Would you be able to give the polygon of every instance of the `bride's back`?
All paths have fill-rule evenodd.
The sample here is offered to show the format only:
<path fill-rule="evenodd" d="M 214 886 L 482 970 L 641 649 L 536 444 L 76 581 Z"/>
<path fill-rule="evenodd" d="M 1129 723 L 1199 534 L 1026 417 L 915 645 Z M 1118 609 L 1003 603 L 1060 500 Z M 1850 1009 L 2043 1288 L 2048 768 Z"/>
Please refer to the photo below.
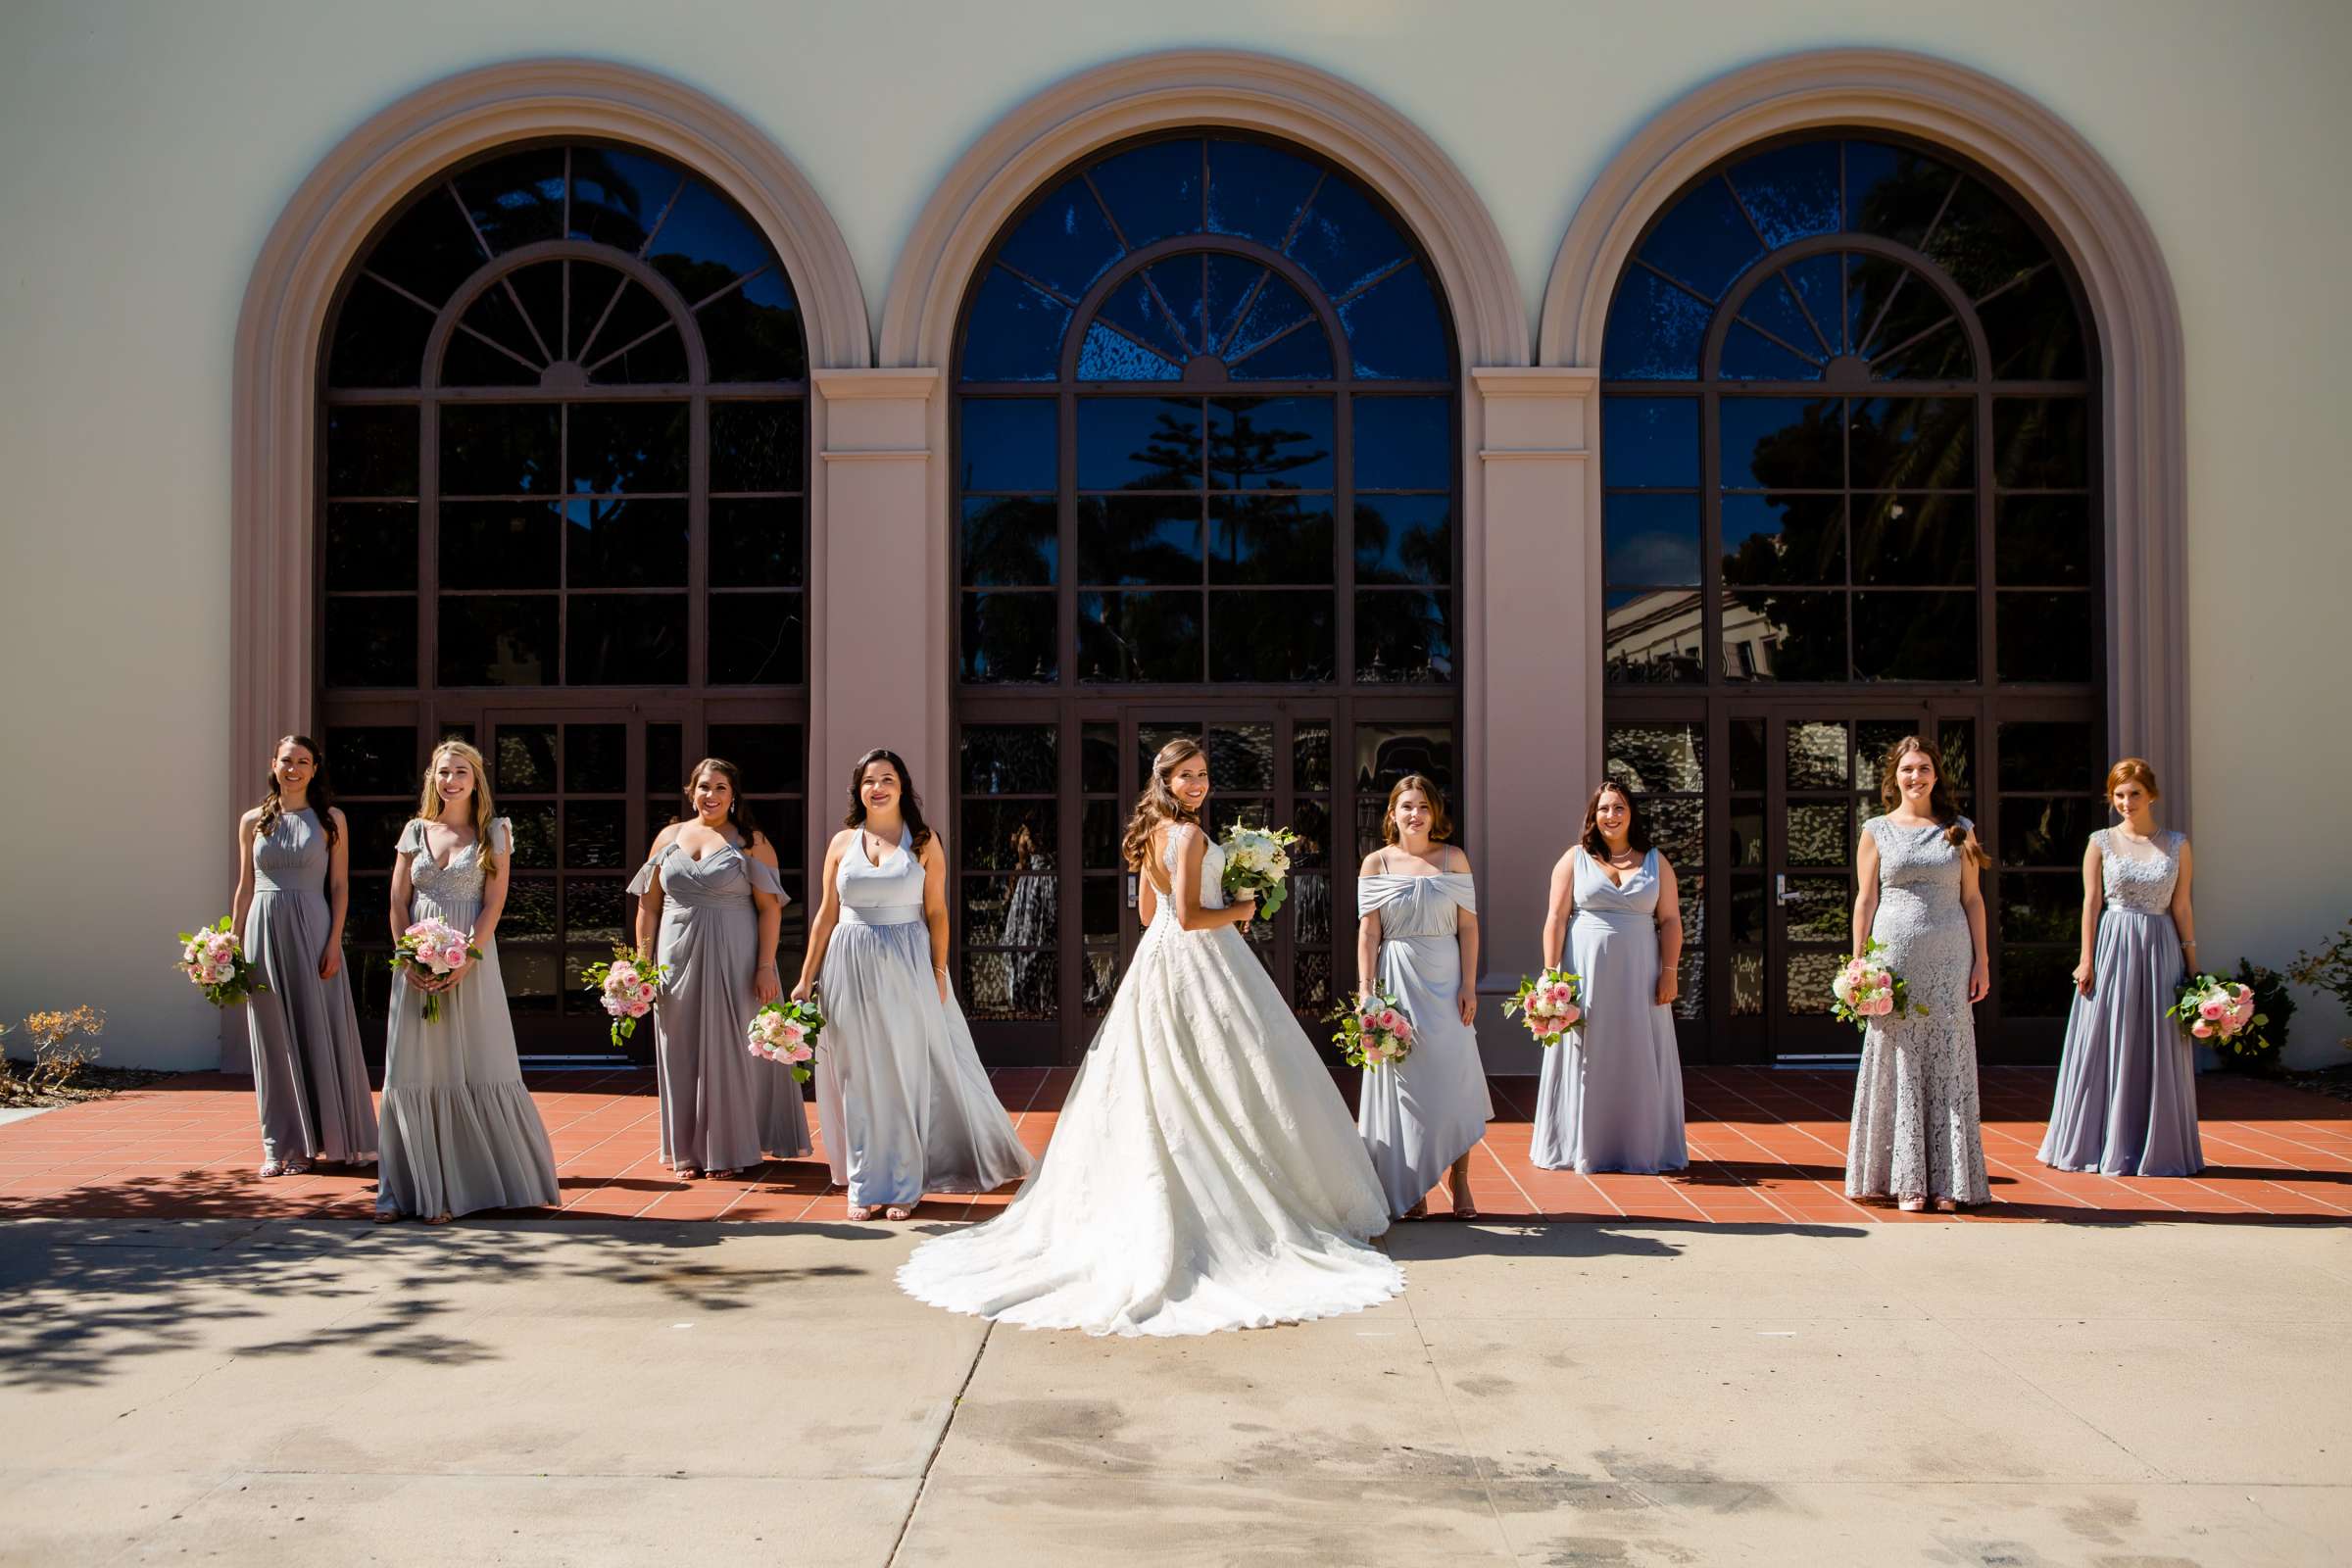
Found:
<path fill-rule="evenodd" d="M 1222 908 L 1225 904 L 1221 881 L 1225 857 L 1222 849 L 1192 823 L 1166 823 L 1153 830 L 1153 844 L 1161 877 L 1151 878 L 1156 906 L 1152 925 L 1177 925 L 1173 892 L 1187 835 L 1200 835 L 1205 843 L 1200 873 L 1199 901 L 1202 908 Z"/>

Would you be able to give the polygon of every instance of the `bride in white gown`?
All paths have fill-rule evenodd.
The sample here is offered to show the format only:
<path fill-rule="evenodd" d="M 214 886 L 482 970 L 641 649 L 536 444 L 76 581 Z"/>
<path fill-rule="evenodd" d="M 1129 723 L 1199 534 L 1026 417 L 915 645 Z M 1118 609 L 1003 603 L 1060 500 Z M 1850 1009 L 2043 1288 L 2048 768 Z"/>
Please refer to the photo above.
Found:
<path fill-rule="evenodd" d="M 1125 839 L 1126 860 L 1144 875 L 1147 930 L 1067 1100 L 1049 1149 L 1006 1211 L 993 1221 L 924 1243 L 897 1274 L 908 1295 L 944 1308 L 1033 1328 L 1081 1329 L 1091 1334 L 1176 1336 L 1264 1326 L 1356 1311 L 1400 1293 L 1403 1271 L 1366 1242 L 1389 1228 L 1388 1202 L 1328 1070 L 1241 934 L 1253 906 L 1225 906 L 1220 885 L 1223 856 L 1198 825 L 1210 781 L 1200 744 L 1183 738 L 1161 749 Z"/>

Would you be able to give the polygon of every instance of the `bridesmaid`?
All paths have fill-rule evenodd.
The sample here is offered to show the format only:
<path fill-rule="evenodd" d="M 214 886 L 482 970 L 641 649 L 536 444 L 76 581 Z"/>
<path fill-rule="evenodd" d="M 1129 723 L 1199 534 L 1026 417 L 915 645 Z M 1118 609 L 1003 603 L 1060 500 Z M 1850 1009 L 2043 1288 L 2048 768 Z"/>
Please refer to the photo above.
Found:
<path fill-rule="evenodd" d="M 742 803 L 740 769 L 714 757 L 695 763 L 684 793 L 693 815 L 662 830 L 628 890 L 639 898 L 635 945 L 669 971 L 655 1012 L 662 1157 L 684 1180 L 707 1173 L 723 1179 L 761 1162 L 763 1152 L 796 1158 L 811 1152 L 799 1086 L 782 1065 L 753 1057 L 746 1045 L 752 1015 L 781 993 L 774 954 L 785 897 L 773 850 Z"/>
<path fill-rule="evenodd" d="M 2173 1005 L 2195 947 L 2190 900 L 2191 855 L 2185 834 L 2157 829 L 2152 809 L 2161 793 L 2149 763 L 2133 757 L 2115 763 L 2104 784 L 2120 825 L 2093 832 L 2084 856 L 2082 959 L 2074 971 L 2076 990 L 2049 1125 L 2037 1157 L 2055 1168 L 2119 1176 L 2189 1176 L 2202 1169 L 2190 1039 L 2165 1011 Z"/>
<path fill-rule="evenodd" d="M 1470 862 L 1463 851 L 1445 842 L 1452 834 L 1444 797 L 1428 778 L 1410 774 L 1393 786 L 1383 823 L 1384 848 L 1365 858 L 1359 871 L 1358 990 L 1366 998 L 1377 988 L 1395 999 L 1413 1026 L 1416 1042 L 1404 1061 L 1363 1072 L 1357 1123 L 1394 1217 L 1427 1218 L 1427 1197 L 1445 1172 L 1453 1218 L 1478 1218 L 1469 1184 L 1469 1156 L 1493 1112 L 1474 1025 L 1479 930 Z"/>
<path fill-rule="evenodd" d="M 417 919 L 438 917 L 466 932 L 483 956 L 445 976 L 426 981 L 404 968 L 393 998 L 384 1078 L 377 1221 L 416 1214 L 435 1224 L 480 1209 L 558 1205 L 560 1193 L 550 1143 L 521 1078 L 494 936 L 508 892 L 513 841 L 511 823 L 495 814 L 482 757 L 471 745 L 445 739 L 431 755 L 418 812 L 402 833 L 393 871 L 389 915 L 395 939 Z M 420 1016 L 425 992 L 441 994 L 439 1017 L 429 1025 Z"/>
<path fill-rule="evenodd" d="M 1688 1167 L 1682 1080 L 1671 1004 L 1678 995 L 1682 933 L 1677 879 L 1669 860 L 1652 846 L 1631 796 L 1614 782 L 1601 784 L 1588 803 L 1580 839 L 1555 864 L 1543 944 L 1545 968 L 1564 966 L 1581 977 L 1582 1034 L 1544 1053 L 1531 1153 L 1532 1163 L 1549 1169 L 1652 1174 Z"/>
<path fill-rule="evenodd" d="M 1932 1201 L 1953 1210 L 1989 1200 L 1981 1132 L 1973 1007 L 1988 991 L 1985 921 L 1978 875 L 1986 858 L 1968 819 L 1959 814 L 1926 741 L 1907 735 L 1887 752 L 1881 768 L 1884 814 L 1867 820 L 1857 847 L 1858 892 L 1851 934 L 1857 955 L 1874 936 L 1886 950 L 1885 960 L 1929 1014 L 1872 1019 L 1864 1040 L 1850 1128 L 1845 1191 L 1849 1198 L 1895 1196 L 1904 1211 L 1924 1211 Z"/>
<path fill-rule="evenodd" d="M 834 836 L 824 860 L 822 894 L 794 1000 L 807 1000 L 819 989 L 826 1019 L 816 1073 L 820 1119 L 833 1180 L 846 1186 L 849 1219 L 868 1220 L 879 1205 L 893 1221 L 908 1218 L 926 1192 L 986 1192 L 1026 1175 L 1033 1164 L 988 1082 L 964 1018 L 949 985 L 946 851 L 924 820 L 903 760 L 894 753 L 875 749 L 854 764 L 846 828 Z"/>
<path fill-rule="evenodd" d="M 239 819 L 239 881 L 234 895 L 232 930 L 269 987 L 249 999 L 247 1017 L 264 1150 L 260 1177 L 307 1173 L 314 1159 L 361 1165 L 375 1160 L 378 1126 L 342 951 L 348 901 L 348 833 L 318 746 L 306 736 L 288 735 L 276 743 L 266 799 Z"/>

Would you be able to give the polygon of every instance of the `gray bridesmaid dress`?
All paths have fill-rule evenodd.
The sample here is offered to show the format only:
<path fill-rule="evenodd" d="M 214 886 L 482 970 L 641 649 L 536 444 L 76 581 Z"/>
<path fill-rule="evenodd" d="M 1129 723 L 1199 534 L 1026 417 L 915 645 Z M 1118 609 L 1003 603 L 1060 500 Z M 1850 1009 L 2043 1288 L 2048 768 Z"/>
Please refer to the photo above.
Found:
<path fill-rule="evenodd" d="M 425 1217 L 560 1203 L 560 1190 L 548 1136 L 523 1084 L 494 939 L 475 942 L 484 955 L 455 988 L 441 994 L 440 1016 L 429 1025 L 421 1017 L 423 995 L 401 979 L 394 985 L 383 1090 L 377 1210 Z M 436 863 L 426 846 L 424 822 L 412 819 L 399 841 L 398 854 L 409 858 L 414 893 L 409 919 L 440 918 L 470 932 L 481 912 L 485 875 L 478 840 L 457 851 L 446 867 Z M 511 865 L 512 828 L 500 817 L 490 828 L 493 852 Z"/>
<path fill-rule="evenodd" d="M 1544 1053 L 1531 1151 L 1532 1163 L 1547 1169 L 1655 1174 L 1688 1166 L 1682 1077 L 1671 1008 L 1655 1002 L 1659 963 L 1656 912 L 1662 889 L 1659 855 L 1650 849 L 1640 867 L 1614 883 L 1580 846 L 1572 852 L 1575 910 L 1568 934 L 1567 968 L 1581 977 L 1582 1031 Z"/>
<path fill-rule="evenodd" d="M 1975 951 L 1960 894 L 1965 854 L 1933 823 L 1908 828 L 1882 815 L 1864 823 L 1878 845 L 1881 894 L 1871 935 L 1887 949 L 1884 961 L 1907 984 L 1909 1002 L 1929 1007 L 1929 1016 L 1892 1014 L 1870 1021 L 1861 1056 L 1849 1135 L 1845 1191 L 1849 1197 L 1920 1197 L 1982 1204 L 1989 1196 L 1981 1133 L 1976 1045 L 1967 989 Z"/>
<path fill-rule="evenodd" d="M 925 1193 L 983 1193 L 1027 1175 L 1034 1163 L 989 1084 L 966 1022 L 952 993 L 943 1005 L 936 986 L 923 906 L 925 873 L 905 831 L 899 848 L 876 866 L 865 858 L 861 837 L 843 854 L 835 882 L 840 913 L 819 972 L 820 1001 L 828 1024 L 818 1044 L 817 1084 L 819 1115 L 833 1181 L 846 1186 L 852 1206 L 914 1205 Z"/>
<path fill-rule="evenodd" d="M 2175 1004 L 2185 961 L 2170 907 L 2185 835 L 2167 831 L 2145 850 L 2135 851 L 2110 828 L 2091 835 L 2100 849 L 2104 905 L 2094 947 L 2092 996 L 2073 1000 L 2051 1117 L 2037 1157 L 2054 1168 L 2118 1176 L 2190 1176 L 2202 1169 L 2190 1037 L 2165 1011 Z"/>
<path fill-rule="evenodd" d="M 1458 1001 L 1463 980 L 1457 932 L 1459 911 L 1476 909 L 1474 883 L 1468 872 L 1426 875 L 1367 874 L 1357 882 L 1359 917 L 1377 912 L 1382 920 L 1377 978 L 1382 991 L 1396 999 L 1416 1032 L 1413 1048 L 1403 1061 L 1363 1071 L 1356 1122 L 1393 1216 L 1401 1216 L 1426 1198 L 1444 1173 L 1481 1141 L 1493 1109 L 1475 1032 L 1460 1020 Z"/>
<path fill-rule="evenodd" d="M 282 813 L 270 832 L 255 834 L 252 850 L 256 888 L 245 924 L 244 949 L 269 988 L 248 1000 L 247 1017 L 265 1157 L 367 1164 L 377 1155 L 377 1122 L 346 967 L 324 981 L 318 974 L 332 924 L 326 886 L 332 855 L 317 813 L 307 808 Z"/>
<path fill-rule="evenodd" d="M 786 897 L 777 872 L 732 845 L 708 852 L 699 860 L 674 842 L 647 861 L 627 889 L 642 898 L 659 876 L 663 903 L 654 957 L 668 973 L 654 1014 L 662 1161 L 709 1171 L 758 1167 L 765 1154 L 799 1158 L 811 1151 L 800 1085 L 783 1065 L 750 1054 L 746 1030 L 760 1006 L 752 992 L 758 960 L 759 915 L 753 892 Z"/>

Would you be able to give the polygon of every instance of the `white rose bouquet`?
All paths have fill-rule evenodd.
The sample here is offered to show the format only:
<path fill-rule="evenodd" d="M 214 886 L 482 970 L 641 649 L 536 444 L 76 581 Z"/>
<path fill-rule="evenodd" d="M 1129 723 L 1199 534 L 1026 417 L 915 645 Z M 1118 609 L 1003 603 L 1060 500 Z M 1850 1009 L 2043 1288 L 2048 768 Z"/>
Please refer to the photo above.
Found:
<path fill-rule="evenodd" d="M 1238 824 L 1228 829 L 1219 844 L 1226 856 L 1220 884 L 1229 903 L 1239 891 L 1253 893 L 1257 906 L 1254 918 L 1272 917 L 1287 899 L 1292 848 L 1299 842 L 1298 834 L 1283 828 L 1254 828 Z"/>

